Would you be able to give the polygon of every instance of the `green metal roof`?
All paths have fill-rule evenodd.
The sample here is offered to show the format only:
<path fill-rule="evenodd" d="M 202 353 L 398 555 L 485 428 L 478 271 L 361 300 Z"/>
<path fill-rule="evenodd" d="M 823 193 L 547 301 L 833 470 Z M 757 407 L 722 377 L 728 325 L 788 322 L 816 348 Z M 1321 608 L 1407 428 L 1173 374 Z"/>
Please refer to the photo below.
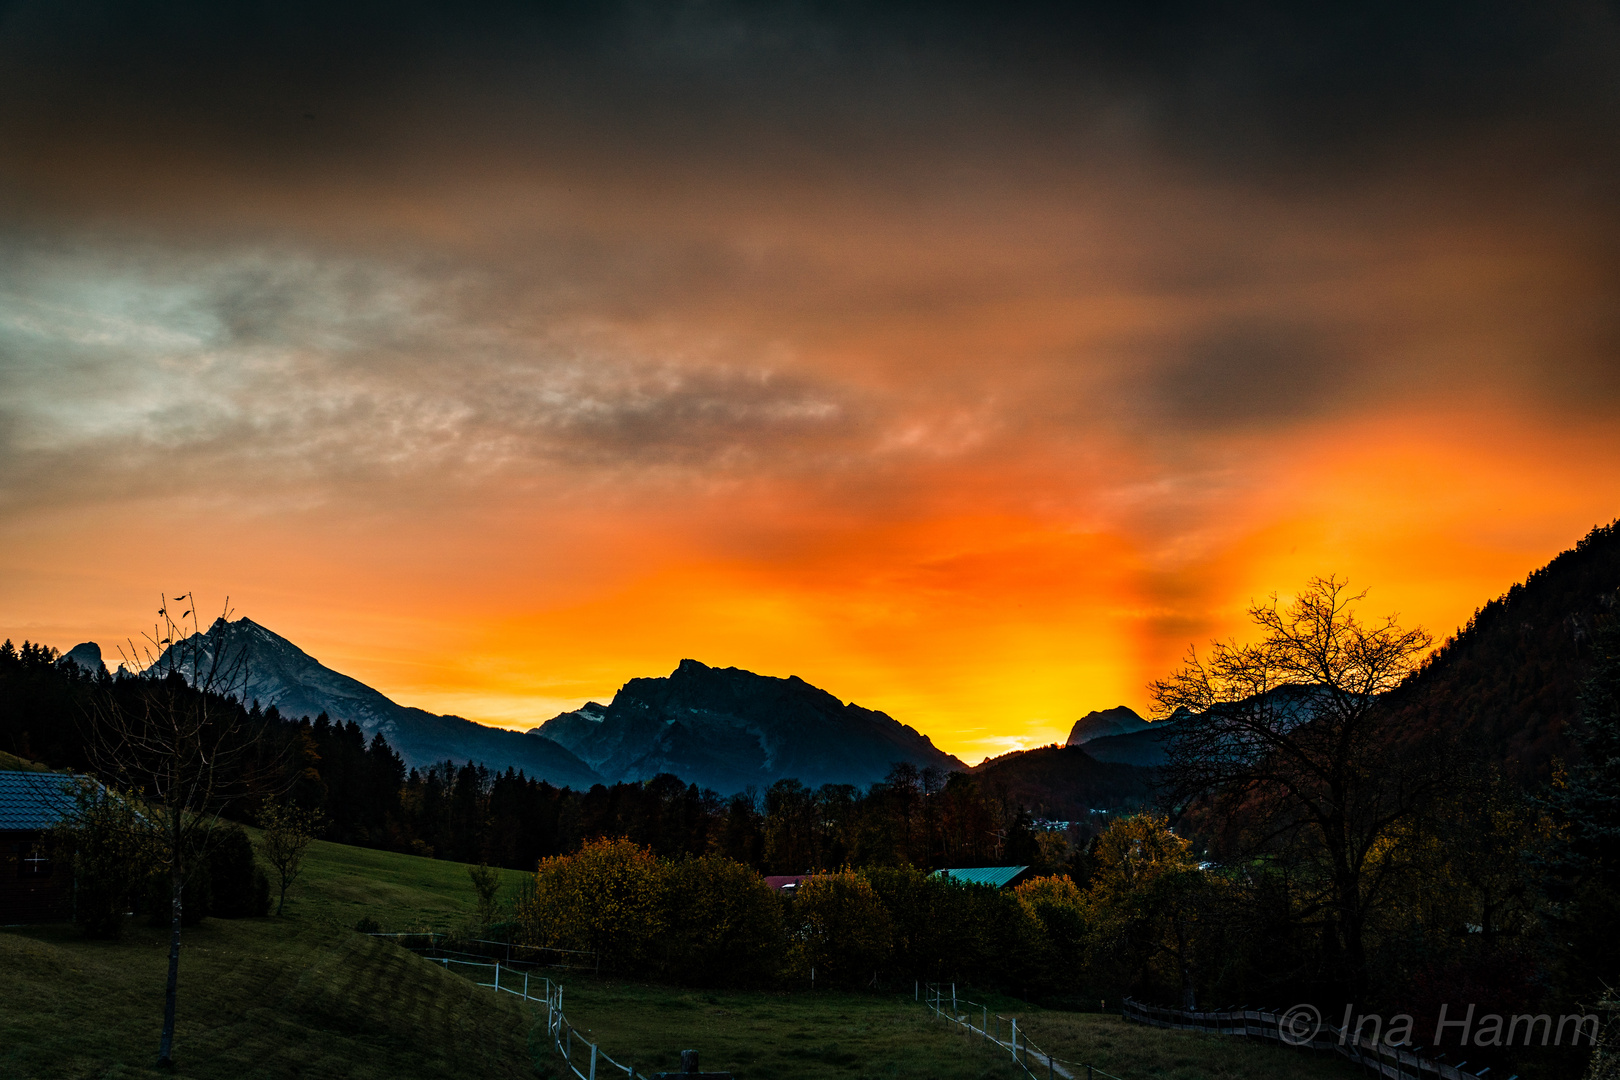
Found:
<path fill-rule="evenodd" d="M 1007 866 L 1005 867 L 955 868 L 937 870 L 931 876 L 948 878 L 962 883 L 987 885 L 1001 889 L 1027 870 L 1029 866 Z"/>

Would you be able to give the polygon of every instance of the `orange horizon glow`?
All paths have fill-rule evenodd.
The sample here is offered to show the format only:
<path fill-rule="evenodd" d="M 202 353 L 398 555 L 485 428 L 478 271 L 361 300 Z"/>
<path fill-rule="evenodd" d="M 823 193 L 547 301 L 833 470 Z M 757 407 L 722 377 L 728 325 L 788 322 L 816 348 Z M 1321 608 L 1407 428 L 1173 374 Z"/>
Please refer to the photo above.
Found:
<path fill-rule="evenodd" d="M 970 763 L 1005 751 L 1062 741 L 1081 714 L 1123 703 L 1147 713 L 1146 682 L 1169 671 L 1189 645 L 1245 632 L 1244 605 L 1276 591 L 1285 597 L 1313 574 L 1338 573 L 1371 590 L 1366 613 L 1395 612 L 1444 639 L 1482 604 L 1573 543 L 1620 501 L 1620 487 L 1605 470 L 1620 444 L 1603 428 L 1555 435 L 1499 420 L 1493 437 L 1468 444 L 1473 416 L 1379 419 L 1301 435 L 1266 470 L 1266 482 L 1228 504 L 1231 517 L 1191 540 L 1132 533 L 1124 520 L 1081 530 L 1058 517 L 942 515 L 890 522 L 841 519 L 835 508 L 805 506 L 785 550 L 714 551 L 711 506 L 663 507 L 624 528 L 670 530 L 649 550 L 624 542 L 595 559 L 577 549 L 548 556 L 589 568 L 583 587 L 521 575 L 528 544 L 541 522 L 509 523 L 502 542 L 437 580 L 422 580 L 409 566 L 420 553 L 376 533 L 362 534 L 372 558 L 333 557 L 332 536 L 299 537 L 312 521 L 235 520 L 202 543 L 176 537 L 168 558 L 143 564 L 146 575 L 221 600 L 228 586 L 235 611 L 283 635 L 325 663 L 405 704 L 522 730 L 588 700 L 606 701 L 630 677 L 666 675 L 683 657 L 778 676 L 797 675 L 845 700 L 887 712 Z M 139 589 L 105 571 L 30 581 L 31 600 L 44 610 L 54 584 L 66 607 L 93 609 L 95 620 L 41 620 L 5 631 L 65 648 L 94 639 L 112 656 L 116 641 L 139 634 Z M 60 554 L 96 562 L 88 544 L 75 553 L 71 526 L 50 541 Z M 137 548 L 161 544 L 138 513 L 126 526 Z M 1538 458 L 1512 448 L 1538 441 Z M 91 599 L 110 585 L 119 600 Z M 1560 462 L 1592 463 L 1571 474 Z"/>

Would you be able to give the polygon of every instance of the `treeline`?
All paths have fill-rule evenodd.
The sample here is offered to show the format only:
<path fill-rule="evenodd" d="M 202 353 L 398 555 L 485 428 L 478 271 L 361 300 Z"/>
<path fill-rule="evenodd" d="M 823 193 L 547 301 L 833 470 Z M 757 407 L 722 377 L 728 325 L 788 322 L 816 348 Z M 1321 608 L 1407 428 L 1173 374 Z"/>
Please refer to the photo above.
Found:
<path fill-rule="evenodd" d="M 1025 996 L 1088 1006 L 1123 993 L 1155 993 L 1184 979 L 1187 907 L 1181 900 L 1194 879 L 1210 878 L 1159 815 L 1138 814 L 1114 823 L 1091 847 L 1079 882 L 1069 874 L 1034 876 L 1012 890 L 969 884 L 908 866 L 863 866 L 819 873 L 780 893 L 742 863 L 722 857 L 664 858 L 629 840 L 591 840 L 574 854 L 542 859 L 529 890 L 514 906 L 518 939 L 532 946 L 580 950 L 607 969 L 693 984 L 747 984 L 751 986 L 908 986 L 915 980 L 937 980 L 1007 989 Z"/>
<path fill-rule="evenodd" d="M 775 891 L 747 865 L 716 855 L 668 859 L 626 839 L 589 841 L 576 853 L 541 860 L 530 887 L 515 905 L 515 938 L 528 945 L 585 952 L 604 969 L 689 984 L 818 987 L 911 987 L 913 980 L 940 980 L 1005 989 L 1028 997 L 1090 1006 L 1124 992 L 1151 993 L 1178 983 L 1186 962 L 1176 942 L 1188 933 L 1178 896 L 1191 890 L 1190 878 L 1215 880 L 1198 867 L 1187 842 L 1169 832 L 1164 818 L 1145 814 L 1119 820 L 1092 844 L 1081 882 L 1066 874 L 1034 876 L 1010 890 L 970 884 L 908 866 L 845 867 L 804 878 L 794 890 Z"/>
<path fill-rule="evenodd" d="M 248 710 L 250 724 L 293 735 L 297 778 L 289 793 L 295 805 L 322 811 L 331 840 L 467 862 L 528 869 L 542 858 L 573 852 L 592 837 L 624 837 L 662 857 L 719 855 L 765 873 L 802 873 L 844 866 L 937 866 L 1009 862 L 1056 870 L 1073 857 L 1066 836 L 1036 829 L 1029 813 L 967 775 L 897 763 L 884 781 L 864 789 L 838 783 L 812 788 L 787 778 L 763 791 L 722 796 L 670 774 L 579 791 L 475 763 L 447 762 L 410 770 L 379 732 L 368 740 L 356 723 L 334 723 L 325 716 L 288 723 L 274 711 Z"/>
<path fill-rule="evenodd" d="M 844 866 L 920 866 L 1017 863 L 1056 871 L 1076 857 L 1064 835 L 1037 830 L 1025 809 L 966 775 L 897 764 L 885 781 L 863 790 L 848 784 L 811 788 L 789 778 L 766 789 L 724 797 L 666 774 L 643 782 L 597 785 L 585 791 L 559 787 L 512 770 L 496 771 L 476 762 L 445 762 L 422 769 L 409 768 L 380 732 L 368 737 L 358 724 L 334 722 L 324 714 L 292 720 L 254 704 L 237 710 L 237 720 L 254 747 L 227 786 L 237 795 L 226 812 L 252 824 L 255 808 L 268 798 L 321 813 L 325 839 L 471 863 L 530 869 L 542 858 L 573 852 L 592 837 L 623 837 L 667 859 L 716 854 L 765 873 L 802 873 Z M 86 673 L 43 645 L 0 645 L 0 749 L 55 767 L 91 772 L 91 726 L 108 710 L 138 707 L 136 678 Z"/>

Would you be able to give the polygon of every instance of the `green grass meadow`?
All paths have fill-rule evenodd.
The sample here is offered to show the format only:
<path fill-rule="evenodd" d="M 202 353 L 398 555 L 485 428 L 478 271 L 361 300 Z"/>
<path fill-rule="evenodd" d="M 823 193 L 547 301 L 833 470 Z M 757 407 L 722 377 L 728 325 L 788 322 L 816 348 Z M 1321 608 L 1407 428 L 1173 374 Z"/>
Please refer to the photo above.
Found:
<path fill-rule="evenodd" d="M 475 902 L 465 865 L 317 842 L 280 918 L 207 921 L 185 932 L 173 1074 L 155 1070 L 167 945 L 166 930 L 133 922 L 117 943 L 86 941 L 67 925 L 0 929 L 0 1076 L 10 1080 L 179 1076 L 223 1080 L 306 1080 L 549 1077 L 562 1075 L 561 1066 L 534 1031 L 538 1009 L 352 929 L 366 915 L 390 930 L 449 929 L 468 923 Z M 699 1049 L 705 1069 L 734 1071 L 741 1080 L 859 1080 L 1001 1080 L 1024 1076 L 1001 1051 L 954 1033 L 909 996 L 685 990 L 563 972 L 565 1009 L 573 1025 L 640 1073 L 676 1069 L 680 1049 Z M 1005 999 L 993 1003 L 1061 1058 L 1089 1062 L 1129 1080 L 1349 1078 L 1349 1065 L 1231 1038 L 1141 1028 L 1110 1016 L 1046 1012 Z M 502 899 L 511 902 L 524 875 L 506 871 Z"/>
<path fill-rule="evenodd" d="M 574 976 L 565 979 L 564 1008 L 571 1022 L 620 1060 L 649 1071 L 677 1069 L 679 1048 L 699 1049 L 705 1070 L 732 1071 L 740 1078 L 911 1078 L 1026 1077 L 1009 1059 L 1009 1053 L 932 1016 L 910 997 L 825 993 L 774 994 L 694 991 Z M 1338 1057 L 1289 1050 L 1229 1036 L 1155 1029 L 1127 1022 L 1116 1015 L 1047 1011 L 1011 999 L 991 996 L 987 1003 L 1003 1016 L 1017 1016 L 1022 1031 L 1062 1061 L 1089 1064 L 1127 1080 L 1344 1080 L 1363 1074 Z"/>

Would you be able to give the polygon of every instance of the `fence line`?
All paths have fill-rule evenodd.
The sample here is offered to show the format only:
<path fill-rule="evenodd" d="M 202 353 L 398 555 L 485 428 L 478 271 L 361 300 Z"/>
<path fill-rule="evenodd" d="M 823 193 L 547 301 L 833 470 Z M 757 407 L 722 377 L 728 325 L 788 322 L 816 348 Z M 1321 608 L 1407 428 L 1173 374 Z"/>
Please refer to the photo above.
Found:
<path fill-rule="evenodd" d="M 1092 1065 L 1057 1058 L 1051 1052 L 1043 1050 L 1029 1039 L 1027 1030 L 1020 1031 L 1017 1018 L 992 1013 L 987 1005 L 958 996 L 955 984 L 927 983 L 925 1002 L 936 1017 L 959 1026 L 968 1037 L 976 1035 L 1011 1053 L 1012 1059 L 1031 1080 L 1080 1080 L 1082 1075 L 1088 1080 L 1122 1080 Z M 1037 1068 L 1045 1067 L 1043 1073 L 1031 1068 L 1032 1060 Z M 1008 1033 L 1006 1038 L 1001 1037 L 1004 1026 Z"/>
<path fill-rule="evenodd" d="M 532 969 L 539 964 L 520 960 L 505 962 L 504 981 L 502 960 L 470 960 L 462 957 L 477 954 L 443 955 L 452 951 L 439 948 L 437 942 L 445 935 L 430 933 L 402 934 L 375 933 L 368 936 L 394 939 L 403 947 L 443 966 L 448 970 L 452 966 L 492 969 L 492 981 L 481 982 L 474 979 L 476 985 L 519 996 L 526 1001 L 546 1007 L 546 1035 L 577 1080 L 598 1080 L 598 1064 L 626 1074 L 626 1080 L 648 1080 L 645 1074 L 637 1073 L 632 1064 L 620 1064 L 576 1029 L 567 1019 L 562 1009 L 563 985 L 547 976 L 536 976 Z M 584 1072 L 573 1058 L 575 1035 L 582 1044 L 581 1055 Z M 401 938 L 426 938 L 426 947 L 414 948 Z M 572 950 L 534 950 L 556 952 L 576 952 Z M 543 991 L 539 997 L 533 995 L 534 988 Z M 506 943 L 483 942 L 492 945 L 502 945 Z"/>
<path fill-rule="evenodd" d="M 1125 1019 L 1158 1027 L 1262 1038 L 1284 1045 L 1336 1052 L 1376 1074 L 1394 1080 L 1477 1080 L 1485 1074 L 1465 1071 L 1466 1062 L 1452 1065 L 1431 1059 L 1404 1047 L 1391 1046 L 1331 1024 L 1321 1023 L 1309 1040 L 1295 1041 L 1281 1037 L 1289 1012 L 1272 1009 L 1241 1008 L 1206 1012 L 1172 1009 L 1142 1004 L 1128 998 L 1124 1000 L 1123 1015 Z"/>
<path fill-rule="evenodd" d="M 483 957 L 487 959 L 500 959 L 510 965 L 525 964 L 536 966 L 571 968 L 590 968 L 599 966 L 598 954 L 590 951 L 524 945 L 484 939 L 455 939 L 461 948 L 450 949 L 447 944 L 451 939 L 443 932 L 418 931 L 414 932 L 372 932 L 366 936 L 391 939 L 413 952 Z M 546 960 L 547 956 L 555 956 L 557 960 Z"/>

